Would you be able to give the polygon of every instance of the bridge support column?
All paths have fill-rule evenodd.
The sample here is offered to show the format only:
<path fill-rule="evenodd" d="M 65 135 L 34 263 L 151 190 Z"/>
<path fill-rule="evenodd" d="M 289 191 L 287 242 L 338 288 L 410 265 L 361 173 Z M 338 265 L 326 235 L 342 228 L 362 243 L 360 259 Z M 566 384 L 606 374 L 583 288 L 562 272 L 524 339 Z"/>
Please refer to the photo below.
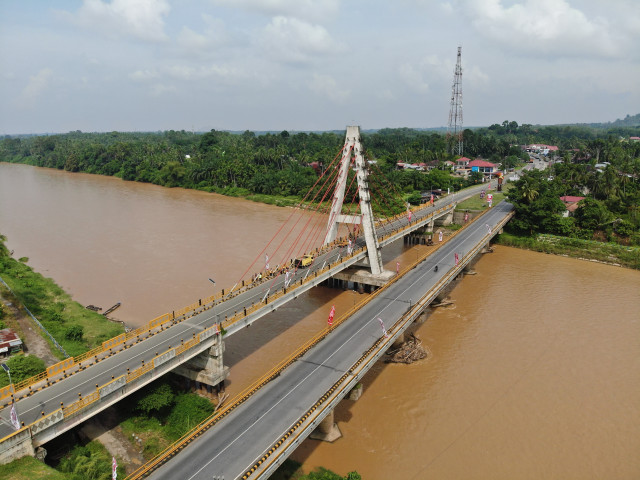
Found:
<path fill-rule="evenodd" d="M 330 443 L 343 436 L 342 435 L 335 421 L 334 414 L 334 410 L 331 411 L 318 425 L 314 431 L 310 434 L 310 438 L 317 440 L 325 441 Z"/>
<path fill-rule="evenodd" d="M 224 380 L 229 376 L 229 367 L 225 366 L 223 362 L 223 353 L 226 346 L 219 335 L 217 342 L 208 350 L 203 352 L 187 362 L 175 368 L 173 372 L 186 378 L 195 383 L 196 390 L 200 390 L 200 384 L 214 387 L 218 390 L 224 387 Z"/>

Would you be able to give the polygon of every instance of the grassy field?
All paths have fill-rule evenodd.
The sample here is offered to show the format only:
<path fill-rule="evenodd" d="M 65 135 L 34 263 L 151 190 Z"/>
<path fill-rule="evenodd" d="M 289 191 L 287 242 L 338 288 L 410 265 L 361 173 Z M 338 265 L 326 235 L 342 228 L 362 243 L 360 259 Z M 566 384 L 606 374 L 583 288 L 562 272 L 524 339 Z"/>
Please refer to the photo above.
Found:
<path fill-rule="evenodd" d="M 461 211 L 470 210 L 475 211 L 484 210 L 488 208 L 488 204 L 486 200 L 486 195 L 484 199 L 481 199 L 479 195 L 474 195 L 474 196 L 464 201 L 459 203 L 456 207 L 456 211 Z M 499 192 L 492 190 L 490 192 L 493 196 L 493 204 L 494 206 L 501 202 L 506 196 L 506 192 L 507 188 L 505 187 L 503 191 Z"/>
<path fill-rule="evenodd" d="M 0 269 L 2 277 L 14 293 L 18 301 L 27 307 L 71 356 L 76 356 L 98 345 L 102 342 L 125 331 L 123 326 L 108 320 L 103 316 L 86 309 L 76 302 L 53 281 L 32 270 L 26 263 L 26 259 L 17 260 L 8 256 L 0 257 Z M 54 347 L 53 352 L 63 358 L 62 354 Z"/>
<path fill-rule="evenodd" d="M 33 457 L 27 456 L 5 465 L 0 465 L 0 478 L 4 480 L 67 480 L 66 475 L 44 464 Z"/>

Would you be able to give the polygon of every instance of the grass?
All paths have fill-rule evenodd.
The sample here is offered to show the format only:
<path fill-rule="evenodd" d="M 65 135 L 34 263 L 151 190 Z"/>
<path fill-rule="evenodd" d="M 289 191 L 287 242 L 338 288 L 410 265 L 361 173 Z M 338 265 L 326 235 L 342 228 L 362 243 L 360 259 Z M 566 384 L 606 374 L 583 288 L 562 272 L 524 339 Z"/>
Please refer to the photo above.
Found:
<path fill-rule="evenodd" d="M 575 258 L 584 258 L 612 264 L 617 264 L 629 268 L 640 269 L 640 247 L 623 246 L 615 243 L 609 243 L 543 234 L 532 237 L 514 235 L 510 233 L 504 233 L 497 236 L 495 240 L 497 244 L 522 248 L 545 253 L 564 255 Z"/>
<path fill-rule="evenodd" d="M 456 207 L 456 211 L 474 210 L 476 211 L 480 210 L 484 210 L 488 208 L 488 204 L 486 201 L 486 195 L 484 199 L 481 199 L 479 195 L 475 195 L 459 203 Z M 490 192 L 493 196 L 493 204 L 494 206 L 501 202 L 506 196 L 506 188 L 504 188 L 502 192 L 498 192 L 494 190 Z"/>
<path fill-rule="evenodd" d="M 123 332 L 125 327 L 108 320 L 103 316 L 87 309 L 75 301 L 52 280 L 43 276 L 24 263 L 9 257 L 0 257 L 0 269 L 2 277 L 12 290 L 20 303 L 24 304 L 71 356 L 76 356 L 99 345 L 104 341 Z M 75 340 L 65 337 L 72 326 L 81 326 L 83 330 L 83 336 L 81 340 Z M 61 358 L 64 356 L 56 348 L 52 348 L 53 352 Z"/>
<path fill-rule="evenodd" d="M 132 416 L 127 418 L 120 423 L 123 432 L 132 443 L 134 443 L 133 434 L 142 441 L 143 455 L 146 460 L 150 460 L 162 451 L 172 443 L 165 431 L 166 429 L 157 418 L 153 417 Z"/>
<path fill-rule="evenodd" d="M 4 480 L 66 480 L 66 475 L 52 468 L 30 456 L 26 456 L 4 465 L 0 465 L 0 477 Z"/>

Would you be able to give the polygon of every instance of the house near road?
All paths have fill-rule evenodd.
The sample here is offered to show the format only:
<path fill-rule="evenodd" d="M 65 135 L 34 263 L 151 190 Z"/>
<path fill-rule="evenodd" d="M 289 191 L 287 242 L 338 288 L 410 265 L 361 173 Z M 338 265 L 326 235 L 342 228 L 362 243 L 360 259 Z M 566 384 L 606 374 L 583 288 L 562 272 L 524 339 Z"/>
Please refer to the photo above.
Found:
<path fill-rule="evenodd" d="M 476 171 L 487 174 L 492 174 L 497 172 L 497 165 L 487 161 L 479 159 L 477 159 L 468 163 L 468 167 L 471 168 L 471 171 Z"/>

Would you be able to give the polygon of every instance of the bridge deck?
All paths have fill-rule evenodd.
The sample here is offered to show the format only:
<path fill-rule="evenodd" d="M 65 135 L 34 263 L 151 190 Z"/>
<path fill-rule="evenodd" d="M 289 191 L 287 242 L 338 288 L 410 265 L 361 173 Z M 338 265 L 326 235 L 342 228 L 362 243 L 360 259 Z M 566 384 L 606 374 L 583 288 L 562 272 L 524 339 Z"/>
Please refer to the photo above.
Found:
<path fill-rule="evenodd" d="M 469 226 L 464 235 L 455 237 L 418 266 L 387 288 L 298 360 L 281 373 L 279 377 L 265 386 L 213 427 L 194 440 L 178 455 L 169 460 L 150 476 L 155 480 L 179 478 L 201 480 L 222 477 L 228 479 L 241 478 L 271 451 L 281 438 L 301 424 L 301 420 L 333 386 L 352 370 L 363 354 L 382 337 L 382 333 L 378 318 L 389 328 L 423 297 L 433 294 L 441 279 L 455 274 L 463 265 L 454 266 L 454 251 L 462 257 L 487 241 L 495 233 L 488 233 L 487 225 L 492 229 L 510 213 L 510 205 L 502 203 L 482 217 L 482 221 Z M 305 434 L 297 434 L 294 443 L 299 443 L 311 430 Z M 441 267 L 434 273 L 434 265 Z"/>
<path fill-rule="evenodd" d="M 121 351 L 111 355 L 107 352 L 102 353 L 98 364 L 90 358 L 80 365 L 74 365 L 71 375 L 19 399 L 16 403 L 21 422 L 28 426 L 45 416 L 54 415 L 63 403 L 68 413 L 72 407 L 78 417 L 72 421 L 65 419 L 54 429 L 39 428 L 37 436 L 31 429 L 37 443 L 46 441 L 106 407 L 104 403 L 100 409 L 93 408 L 86 399 L 96 395 L 97 386 L 102 386 L 122 376 L 136 372 L 139 377 L 137 382 L 124 392 L 113 389 L 114 393 L 120 393 L 114 401 L 144 385 L 166 371 L 166 366 L 155 373 L 153 366 L 154 358 L 172 349 L 178 349 L 182 342 L 190 347 L 189 352 L 180 356 L 179 361 L 185 361 L 211 346 L 211 339 L 205 342 L 193 342 L 193 336 L 221 321 L 229 336 L 274 309 L 343 269 L 363 259 L 366 255 L 363 239 L 357 239 L 355 254 L 346 259 L 342 258 L 346 253 L 345 248 L 333 247 L 319 255 L 311 268 L 298 270 L 294 275 L 286 294 L 280 293 L 284 285 L 284 275 L 252 288 L 248 288 L 204 311 L 156 332 L 142 341 L 135 343 L 135 338 L 130 343 L 120 344 Z M 414 213 L 411 224 L 404 215 L 378 228 L 378 234 L 381 246 L 392 242 L 427 223 L 443 209 L 451 208 L 458 200 L 474 194 L 486 184 L 480 186 L 443 199 L 434 206 L 420 209 Z M 3 408 L 11 401 L 6 397 L 0 404 L 0 439 L 12 433 L 9 420 L 9 408 Z M 270 293 L 267 305 L 263 303 L 266 292 Z M 26 395 L 27 391 L 22 391 L 17 396 Z M 245 306 L 249 310 L 245 317 L 244 310 Z"/>

